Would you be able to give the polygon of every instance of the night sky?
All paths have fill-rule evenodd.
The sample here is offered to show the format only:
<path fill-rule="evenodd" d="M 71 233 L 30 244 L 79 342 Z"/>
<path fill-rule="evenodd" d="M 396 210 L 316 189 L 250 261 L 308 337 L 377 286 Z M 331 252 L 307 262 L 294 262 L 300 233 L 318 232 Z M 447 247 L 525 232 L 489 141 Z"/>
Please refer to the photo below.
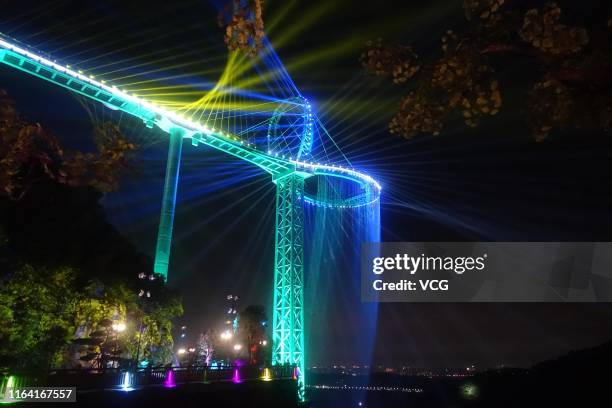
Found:
<path fill-rule="evenodd" d="M 386 126 L 402 93 L 383 80 L 367 76 L 357 60 L 365 40 L 378 38 L 413 44 L 424 53 L 438 48 L 440 36 L 446 28 L 460 28 L 464 19 L 460 1 L 402 1 L 314 1 L 290 2 L 266 0 L 265 18 L 270 39 L 299 89 L 308 96 L 336 140 L 356 166 L 379 179 L 384 188 L 381 207 L 382 241 L 612 241 L 612 186 L 609 177 L 612 154 L 612 140 L 603 135 L 577 131 L 554 135 L 544 143 L 534 143 L 522 111 L 520 85 L 533 79 L 512 64 L 500 68 L 499 77 L 507 102 L 502 115 L 484 121 L 477 130 L 451 125 L 438 137 L 424 136 L 408 141 L 388 133 Z M 2 5 L 0 31 L 68 62 L 138 91 L 138 79 L 179 86 L 217 79 L 226 56 L 214 2 L 186 0 L 168 2 L 138 1 L 21 1 Z M 223 320 L 225 294 L 240 294 L 242 304 L 270 304 L 272 285 L 274 189 L 266 174 L 212 151 L 193 148 L 186 143 L 180 184 L 169 283 L 183 292 L 185 315 L 178 323 L 187 325 L 191 337 Z M 595 345 L 612 338 L 612 304 L 380 304 L 372 363 L 424 366 L 465 366 L 526 365 L 576 349 Z M 111 221 L 143 251 L 153 255 L 167 147 L 163 134 L 140 129 L 133 132 L 142 145 L 136 173 L 124 181 L 119 191 L 107 195 L 103 201 Z M 68 147 L 91 149 L 91 118 L 95 121 L 114 117 L 89 103 L 90 117 L 78 100 L 67 92 L 2 66 L 0 70 L 0 86 L 10 93 L 23 113 L 52 130 Z M 337 270 L 320 296 L 328 296 L 328 308 L 307 314 L 311 327 L 309 364 L 364 362 L 360 316 L 350 313 L 358 299 L 345 291 L 344 281 L 360 279 L 358 270 Z M 567 12 L 578 21 L 609 13 L 604 2 L 593 2 L 592 13 Z"/>

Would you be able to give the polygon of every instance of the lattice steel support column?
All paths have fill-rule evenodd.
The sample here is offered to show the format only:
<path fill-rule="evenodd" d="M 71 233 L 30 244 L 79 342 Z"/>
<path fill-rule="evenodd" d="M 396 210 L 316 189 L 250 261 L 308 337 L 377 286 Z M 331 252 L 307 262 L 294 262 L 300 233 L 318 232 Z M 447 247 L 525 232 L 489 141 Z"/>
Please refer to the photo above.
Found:
<path fill-rule="evenodd" d="M 170 133 L 169 146 L 164 187 L 163 192 L 162 202 L 155 257 L 154 272 L 162 275 L 165 281 L 167 280 L 169 260 L 170 255 L 174 216 L 178 181 L 181 158 L 183 137 L 184 131 L 179 128 L 171 128 Z"/>
<path fill-rule="evenodd" d="M 274 297 L 272 349 L 272 365 L 290 364 L 298 366 L 299 395 L 300 399 L 304 400 L 305 378 L 304 321 L 303 298 L 303 282 L 304 264 L 303 260 L 304 220 L 304 214 L 303 203 L 300 198 L 303 192 L 304 184 L 303 176 L 294 173 L 276 180 L 276 221 L 275 244 Z"/>

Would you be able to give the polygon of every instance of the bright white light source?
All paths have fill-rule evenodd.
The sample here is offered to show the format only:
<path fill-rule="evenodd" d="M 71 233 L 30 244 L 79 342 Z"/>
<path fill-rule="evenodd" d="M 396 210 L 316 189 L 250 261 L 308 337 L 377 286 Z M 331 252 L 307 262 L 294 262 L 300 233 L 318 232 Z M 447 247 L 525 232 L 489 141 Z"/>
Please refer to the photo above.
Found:
<path fill-rule="evenodd" d="M 230 330 L 225 330 L 225 331 L 221 333 L 221 339 L 223 340 L 227 340 L 231 339 L 233 335 Z"/>
<path fill-rule="evenodd" d="M 115 323 L 112 325 L 112 329 L 117 332 L 121 332 L 125 331 L 126 327 L 126 324 L 122 322 L 118 322 L 120 323 Z"/>

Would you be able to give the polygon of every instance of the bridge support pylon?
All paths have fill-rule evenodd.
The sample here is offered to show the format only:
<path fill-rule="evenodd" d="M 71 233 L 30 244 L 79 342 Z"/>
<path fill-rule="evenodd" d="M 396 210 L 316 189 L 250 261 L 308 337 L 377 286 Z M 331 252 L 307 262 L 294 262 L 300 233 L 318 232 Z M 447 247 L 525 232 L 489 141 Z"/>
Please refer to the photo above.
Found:
<path fill-rule="evenodd" d="M 164 281 L 167 281 L 169 261 L 171 246 L 176 198 L 183 142 L 184 131 L 180 128 L 171 128 L 169 132 L 170 136 L 164 187 L 163 192 L 162 203 L 155 256 L 154 273 L 163 275 Z"/>
<path fill-rule="evenodd" d="M 304 186 L 304 177 L 296 172 L 273 181 L 276 185 L 276 221 L 275 244 L 274 291 L 272 347 L 272 365 L 290 364 L 297 366 L 299 398 L 304 401 L 305 385 L 304 315 L 303 300 L 304 286 L 303 282 L 304 268 L 304 211 L 302 198 Z"/>

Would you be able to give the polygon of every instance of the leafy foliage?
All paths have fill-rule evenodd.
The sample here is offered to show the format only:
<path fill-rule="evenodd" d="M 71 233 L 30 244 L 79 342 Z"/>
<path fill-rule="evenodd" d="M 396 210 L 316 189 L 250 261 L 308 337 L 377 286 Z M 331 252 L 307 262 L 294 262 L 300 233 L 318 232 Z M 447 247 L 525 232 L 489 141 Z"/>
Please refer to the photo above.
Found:
<path fill-rule="evenodd" d="M 255 56 L 263 46 L 262 42 L 264 35 L 263 10 L 263 0 L 229 0 L 223 10 L 219 14 L 218 19 L 220 27 L 225 27 L 225 32 L 224 41 L 230 51 L 240 50 L 251 56 Z"/>
<path fill-rule="evenodd" d="M 76 269 L 78 284 L 85 285 L 90 276 L 103 276 L 107 278 L 124 279 L 151 268 L 151 261 L 141 253 L 106 220 L 106 215 L 99 201 L 103 193 L 117 187 L 121 175 L 132 168 L 129 156 L 135 146 L 126 140 L 114 124 L 102 124 L 94 133 L 94 140 L 98 148 L 98 153 L 66 152 L 55 137 L 45 130 L 42 126 L 27 119 L 18 113 L 13 103 L 4 91 L 0 90 L 0 227 L 3 231 L 5 245 L 0 250 L 0 272 L 18 268 L 24 263 L 44 265 L 50 269 L 59 268 L 68 265 Z"/>
<path fill-rule="evenodd" d="M 40 124 L 31 122 L 19 114 L 12 101 L 4 90 L 0 90 L 0 195 L 5 195 L 15 200 L 21 199 L 35 183 L 42 179 L 51 179 L 59 183 L 71 186 L 92 186 L 102 192 L 108 192 L 117 188 L 119 179 L 130 167 L 128 155 L 136 149 L 136 145 L 128 141 L 114 124 L 106 123 L 96 129 L 94 136 L 98 153 L 67 152 L 62 149 L 57 138 L 43 128 Z"/>
<path fill-rule="evenodd" d="M 541 12 L 537 9 L 531 9 L 525 14 L 523 24 L 519 31 L 521 38 L 542 52 L 549 53 L 555 55 L 561 55 L 579 52 L 589 42 L 589 37 L 586 29 L 578 27 L 569 27 L 560 23 L 561 15 L 561 10 L 556 3 L 549 3 Z"/>
<path fill-rule="evenodd" d="M 14 273 L 0 288 L 0 314 L 2 321 L 0 328 L 0 366 L 25 367 L 46 367 L 56 364 L 61 360 L 60 347 L 67 343 L 74 330 L 74 318 L 77 309 L 78 299 L 72 287 L 75 272 L 69 268 L 60 268 L 52 270 L 25 265 Z"/>
<path fill-rule="evenodd" d="M 51 366 L 104 365 L 110 361 L 131 362 L 137 355 L 148 359 L 153 364 L 166 364 L 170 359 L 172 351 L 171 320 L 183 312 L 179 297 L 165 286 L 162 280 L 154 278 L 148 286 L 152 298 L 145 301 L 138 297 L 139 275 L 152 269 L 152 262 L 141 253 L 107 221 L 104 211 L 98 202 L 103 192 L 116 188 L 121 174 L 130 168 L 129 154 L 135 147 L 122 136 L 117 126 L 107 122 L 94 131 L 97 153 L 65 152 L 56 138 L 44 130 L 40 124 L 34 124 L 18 114 L 5 92 L 0 93 L 0 367 L 37 369 L 45 369 Z M 113 322 L 126 322 L 126 330 L 119 333 L 112 330 Z"/>
<path fill-rule="evenodd" d="M 135 294 L 124 284 L 105 285 L 98 281 L 94 281 L 84 289 L 75 285 L 75 271 L 70 268 L 49 269 L 25 265 L 9 276 L 0 288 L 0 317 L 3 323 L 0 327 L 0 367 L 25 368 L 44 368 L 52 366 L 71 366 L 84 364 L 100 366 L 120 356 L 127 360 L 135 358 L 139 334 L 139 322 L 142 322 L 143 336 L 140 342 L 140 356 L 149 359 L 155 366 L 169 362 L 172 348 L 171 319 L 182 313 L 182 306 L 175 296 L 163 296 L 145 313 Z M 113 333 L 111 325 L 117 322 L 127 322 L 126 332 Z"/>
<path fill-rule="evenodd" d="M 77 152 L 64 164 L 65 171 L 69 176 L 68 181 L 71 186 L 89 185 L 102 192 L 115 191 L 118 187 L 120 178 L 124 173 L 133 169 L 129 159 L 129 154 L 138 147 L 126 138 L 115 123 L 105 122 L 94 129 L 94 138 L 98 152 L 97 154 Z"/>
<path fill-rule="evenodd" d="M 218 342 L 216 333 L 213 329 L 209 329 L 204 333 L 200 333 L 198 340 L 196 344 L 196 364 L 202 366 L 210 364 L 215 354 L 215 350 Z"/>
<path fill-rule="evenodd" d="M 116 361 L 120 363 L 126 359 L 147 359 L 153 365 L 162 365 L 169 362 L 172 352 L 171 320 L 182 313 L 182 306 L 176 297 L 167 295 L 162 283 L 156 289 L 157 301 L 141 302 L 135 291 L 122 284 L 108 285 L 94 279 L 85 290 L 85 295 L 79 303 L 79 308 L 76 315 L 77 337 L 71 342 L 76 345 L 81 345 L 81 360 L 95 366 L 103 366 L 108 362 Z M 112 322 L 127 322 L 126 331 L 121 333 L 112 332 Z"/>
<path fill-rule="evenodd" d="M 561 8 L 554 1 L 539 8 L 505 0 L 463 0 L 468 29 L 461 35 L 449 30 L 441 38 L 440 54 L 433 54 L 422 60 L 412 47 L 401 45 L 388 45 L 379 40 L 367 43 L 360 60 L 364 68 L 376 75 L 391 76 L 396 85 L 409 85 L 407 93 L 400 102 L 398 111 L 389 123 L 390 131 L 409 139 L 422 132 L 438 136 L 446 124 L 459 116 L 468 127 L 477 126 L 483 118 L 498 114 L 503 105 L 502 82 L 498 77 L 498 66 L 510 65 L 518 57 L 530 60 L 527 77 L 534 72 L 541 72 L 541 78 L 534 80 L 524 100 L 535 139 L 541 141 L 548 137 L 552 129 L 568 127 L 598 129 L 610 132 L 612 112 L 612 68 L 611 25 L 590 28 L 570 25 L 564 22 Z"/>
<path fill-rule="evenodd" d="M 265 325 L 267 322 L 267 318 L 264 307 L 260 305 L 250 305 L 239 314 L 238 325 L 238 335 L 243 339 L 248 348 L 250 363 L 255 364 L 268 360 L 266 352 L 270 347 L 262 348 L 261 343 L 265 338 Z"/>
<path fill-rule="evenodd" d="M 417 56 L 413 51 L 411 47 L 396 45 L 385 45 L 380 38 L 375 41 L 369 41 L 366 43 L 367 51 L 362 54 L 360 58 L 362 65 L 373 72 L 377 75 L 385 75 L 392 74 L 394 83 L 399 84 L 404 82 L 413 77 L 419 70 L 421 66 L 417 64 Z"/>

